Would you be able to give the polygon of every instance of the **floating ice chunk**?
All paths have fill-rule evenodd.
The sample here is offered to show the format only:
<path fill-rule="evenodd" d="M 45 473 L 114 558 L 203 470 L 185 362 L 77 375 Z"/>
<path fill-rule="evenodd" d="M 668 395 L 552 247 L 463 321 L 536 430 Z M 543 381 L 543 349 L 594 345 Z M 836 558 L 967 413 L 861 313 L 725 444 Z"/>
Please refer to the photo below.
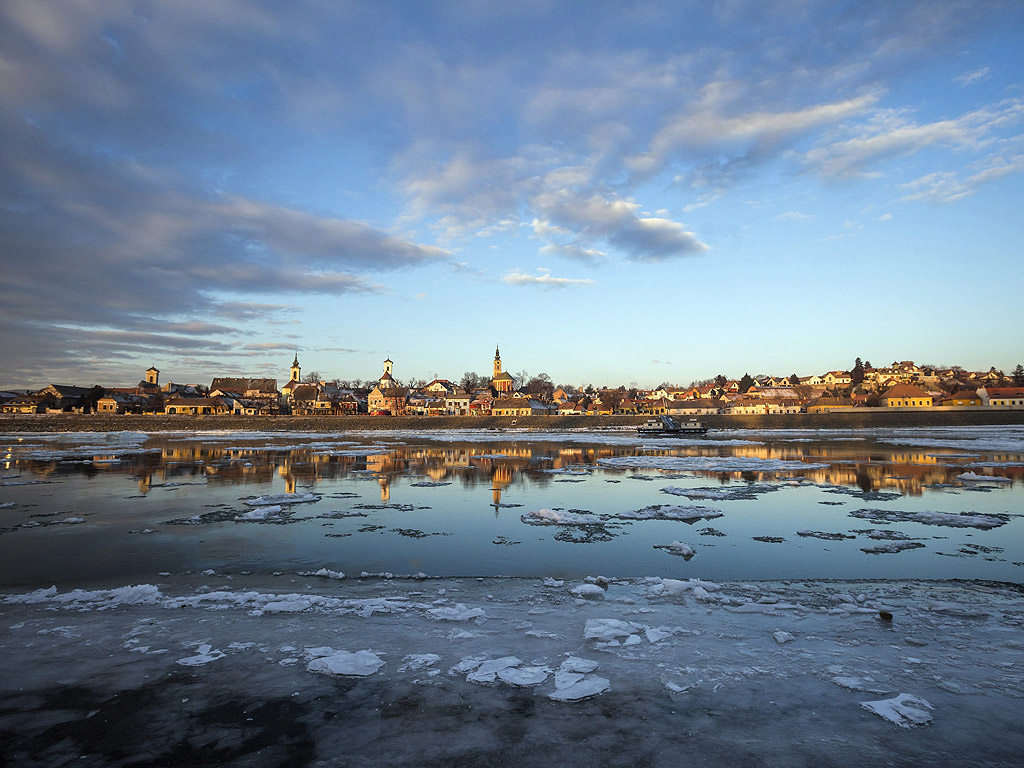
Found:
<path fill-rule="evenodd" d="M 516 667 L 523 662 L 517 657 L 511 656 L 496 659 L 484 661 L 473 671 L 468 674 L 466 678 L 467 682 L 482 683 L 493 683 L 499 672 L 510 667 Z"/>
<path fill-rule="evenodd" d="M 321 577 L 338 580 L 345 579 L 345 575 L 343 572 L 331 570 L 326 568 L 322 568 L 314 572 L 305 571 L 299 571 L 297 575 L 315 577 Z"/>
<path fill-rule="evenodd" d="M 816 538 L 826 540 L 837 540 L 852 539 L 856 538 L 854 535 L 837 532 L 824 532 L 806 529 L 802 529 L 795 532 L 798 536 Z"/>
<path fill-rule="evenodd" d="M 356 652 L 328 649 L 332 652 L 312 660 L 307 666 L 307 671 L 334 676 L 368 676 L 377 672 L 386 662 L 380 659 L 378 655 L 368 650 L 361 650 Z"/>
<path fill-rule="evenodd" d="M 559 671 L 569 673 L 580 673 L 585 674 L 593 671 L 598 668 L 599 664 L 597 661 L 572 656 L 568 656 L 559 666 Z"/>
<path fill-rule="evenodd" d="M 184 658 L 177 660 L 177 664 L 185 666 L 201 666 L 224 657 L 226 654 L 219 650 L 214 650 L 210 644 L 201 644 L 197 649 L 197 654 L 193 656 Z"/>
<path fill-rule="evenodd" d="M 312 600 L 305 598 L 294 598 L 296 599 L 277 600 L 269 602 L 262 606 L 261 610 L 265 613 L 285 613 L 300 612 L 310 608 L 313 604 Z"/>
<path fill-rule="evenodd" d="M 560 580 L 549 577 L 544 579 L 543 586 L 550 587 L 562 587 L 564 584 L 564 580 Z"/>
<path fill-rule="evenodd" d="M 646 520 L 675 520 L 687 522 L 694 522 L 701 519 L 710 519 L 722 517 L 723 513 L 719 510 L 703 506 L 671 505 L 653 505 L 642 509 L 619 513 L 615 516 L 621 519 Z M 661 489 L 665 492 L 671 492 L 671 489 Z"/>
<path fill-rule="evenodd" d="M 862 547 L 861 551 L 870 554 L 876 554 L 897 553 L 909 549 L 922 548 L 926 546 L 922 543 L 917 541 L 892 541 L 867 547 Z"/>
<path fill-rule="evenodd" d="M 773 635 L 774 640 L 780 645 L 790 642 L 795 641 L 795 636 L 789 632 L 783 631 L 775 631 Z"/>
<path fill-rule="evenodd" d="M 274 505 L 288 505 L 315 502 L 320 500 L 320 496 L 314 493 L 306 492 L 298 492 L 291 494 L 274 494 L 262 496 L 252 499 L 246 500 L 245 504 L 249 506 L 258 507 Z"/>
<path fill-rule="evenodd" d="M 555 683 L 556 689 L 561 689 L 566 688 L 584 679 L 586 675 L 583 673 L 567 672 L 559 670 L 555 672 Z"/>
<path fill-rule="evenodd" d="M 1006 524 L 1009 520 L 1009 516 L 1001 514 L 953 513 L 926 511 L 911 512 L 907 511 L 871 509 L 860 509 L 849 512 L 850 516 L 874 521 L 905 522 L 916 522 L 929 525 L 964 528 L 992 529 Z"/>
<path fill-rule="evenodd" d="M 689 544 L 677 541 L 674 541 L 667 545 L 654 545 L 654 548 L 665 550 L 670 554 L 682 557 L 686 560 L 691 559 L 696 553 L 695 549 Z"/>
<path fill-rule="evenodd" d="M 544 682 L 550 674 L 551 670 L 543 666 L 521 667 L 510 667 L 503 668 L 497 672 L 497 677 L 507 684 L 519 687 L 528 687 L 538 685 Z"/>
<path fill-rule="evenodd" d="M 602 587 L 596 584 L 585 583 L 574 587 L 569 591 L 575 596 L 586 599 L 600 599 L 604 597 L 605 591 Z"/>
<path fill-rule="evenodd" d="M 715 583 L 698 579 L 681 580 L 668 578 L 655 579 L 648 587 L 648 595 L 656 597 L 670 597 L 689 592 L 699 601 L 708 601 L 713 599 L 710 594 L 719 588 Z"/>
<path fill-rule="evenodd" d="M 261 506 L 234 517 L 238 521 L 256 521 L 263 520 L 280 515 L 283 511 L 283 506 L 279 504 L 275 505 Z"/>
<path fill-rule="evenodd" d="M 895 698 L 872 702 L 860 702 L 861 707 L 901 727 L 908 728 L 915 726 L 927 724 L 933 720 L 932 715 L 927 711 L 935 708 L 926 700 L 910 694 L 901 693 Z"/>
<path fill-rule="evenodd" d="M 522 522 L 532 525 L 601 525 L 605 522 L 597 515 L 565 512 L 547 509 L 533 510 L 521 516 Z"/>
<path fill-rule="evenodd" d="M 480 617 L 486 618 L 486 614 L 482 608 L 469 608 L 461 603 L 454 606 L 442 606 L 428 610 L 427 613 L 434 619 L 446 621 L 468 621 Z"/>
<path fill-rule="evenodd" d="M 605 678 L 594 675 L 586 675 L 582 679 L 569 682 L 571 678 L 567 676 L 562 678 L 562 682 L 569 684 L 562 686 L 558 686 L 558 680 L 556 675 L 556 689 L 553 693 L 549 694 L 549 698 L 556 701 L 575 701 L 598 695 L 611 689 L 609 681 Z"/>
<path fill-rule="evenodd" d="M 487 657 L 483 655 L 474 655 L 462 658 L 459 663 L 455 665 L 448 670 L 449 675 L 465 674 L 478 668 L 483 662 L 487 660 Z"/>
<path fill-rule="evenodd" d="M 585 639 L 609 642 L 621 638 L 627 638 L 640 630 L 632 624 L 615 619 L 587 619 L 584 634 Z"/>
<path fill-rule="evenodd" d="M 441 657 L 436 654 L 411 654 L 404 657 L 402 666 L 398 670 L 399 672 L 419 670 L 430 667 L 437 663 Z"/>
<path fill-rule="evenodd" d="M 78 608 L 94 608 L 101 610 L 121 605 L 155 604 L 163 598 L 158 587 L 151 585 L 136 585 L 107 590 L 90 591 L 77 589 L 59 595 L 55 586 L 21 595 L 12 595 L 4 598 L 2 602 L 29 604 L 33 603 L 52 602 L 63 604 L 71 604 Z"/>
<path fill-rule="evenodd" d="M 645 629 L 645 634 L 649 643 L 655 643 L 666 637 L 670 637 L 675 633 L 672 629 L 657 627 L 649 627 Z"/>
<path fill-rule="evenodd" d="M 7 509 L 12 508 L 15 506 L 15 502 L 3 502 L 1 503 L 0 504 L 0 509 Z"/>
<path fill-rule="evenodd" d="M 969 471 L 956 476 L 956 479 L 965 482 L 969 482 L 978 483 L 982 482 L 993 483 L 1012 483 L 1012 478 L 997 476 L 979 475 L 972 471 Z"/>

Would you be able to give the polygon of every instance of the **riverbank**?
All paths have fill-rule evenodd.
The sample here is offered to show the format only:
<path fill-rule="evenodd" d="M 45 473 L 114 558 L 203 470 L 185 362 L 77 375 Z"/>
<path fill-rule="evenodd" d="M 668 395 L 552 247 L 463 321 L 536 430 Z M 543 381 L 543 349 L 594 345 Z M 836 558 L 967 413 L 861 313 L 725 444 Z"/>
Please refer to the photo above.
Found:
<path fill-rule="evenodd" d="M 0 433 L 36 432 L 89 432 L 130 431 L 153 432 L 182 431 L 276 431 L 329 432 L 399 429 L 403 430 L 504 429 L 584 430 L 589 429 L 633 428 L 649 418 L 643 415 L 585 416 L 457 417 L 301 416 L 254 417 L 250 416 L 117 415 L 40 414 L 36 415 L 0 415 Z M 979 408 L 950 410 L 873 409 L 824 414 L 710 415 L 699 419 L 712 429 L 843 429 L 983 426 L 1024 424 L 1024 409 Z"/>

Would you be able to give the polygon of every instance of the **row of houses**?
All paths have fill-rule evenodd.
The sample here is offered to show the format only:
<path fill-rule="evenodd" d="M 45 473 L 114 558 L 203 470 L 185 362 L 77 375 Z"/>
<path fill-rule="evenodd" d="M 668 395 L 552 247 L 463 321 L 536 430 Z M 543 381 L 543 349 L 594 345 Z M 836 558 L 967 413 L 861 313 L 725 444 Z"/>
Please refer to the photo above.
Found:
<path fill-rule="evenodd" d="M 307 415 L 371 415 L 474 416 L 599 415 L 621 413 L 680 415 L 824 413 L 851 408 L 1024 407 L 1024 387 L 994 386 L 1005 378 L 993 368 L 987 372 L 922 368 L 907 360 L 880 369 L 864 366 L 855 386 L 853 371 L 834 371 L 812 376 L 766 377 L 725 380 L 687 388 L 663 387 L 653 390 L 610 390 L 579 392 L 558 388 L 546 396 L 519 390 L 513 377 L 503 370 L 500 352 L 496 347 L 491 380 L 467 392 L 447 379 L 436 379 L 421 387 L 402 387 L 393 375 L 393 361 L 385 359 L 383 373 L 372 388 L 354 389 L 323 381 L 302 381 L 297 354 L 291 364 L 288 381 L 279 389 L 275 378 L 214 377 L 209 385 L 159 384 L 160 370 L 147 368 L 144 379 L 133 387 L 91 388 L 52 384 L 36 392 L 0 393 L 0 413 L 76 412 L 121 413 L 161 413 L 169 415 L 218 415 L 275 416 L 280 414 Z M 949 393 L 951 375 L 957 389 Z"/>

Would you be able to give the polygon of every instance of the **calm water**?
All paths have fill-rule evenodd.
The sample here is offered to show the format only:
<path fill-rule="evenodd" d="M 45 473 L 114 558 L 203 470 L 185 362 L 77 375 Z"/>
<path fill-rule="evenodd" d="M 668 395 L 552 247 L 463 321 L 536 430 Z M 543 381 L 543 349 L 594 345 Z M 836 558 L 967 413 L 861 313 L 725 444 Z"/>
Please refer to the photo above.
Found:
<path fill-rule="evenodd" d="M 661 576 L 719 579 L 831 578 L 977 578 L 1021 582 L 1024 574 L 1024 427 L 834 431 L 722 431 L 704 439 L 652 440 L 624 431 L 548 433 L 492 431 L 319 433 L 101 433 L 0 435 L 0 586 L 130 583 L 196 571 L 271 573 L 328 568 L 356 576 L 362 571 L 440 575 Z M 672 520 L 627 520 L 615 516 L 656 505 L 702 506 L 723 514 L 690 523 Z M 527 525 L 521 517 L 542 509 L 600 518 L 600 526 Z M 272 509 L 253 500 L 275 494 L 315 494 L 315 501 Z M 940 525 L 927 513 L 970 514 L 990 528 Z M 689 561 L 655 546 L 684 542 L 697 552 Z M 1006 478 L 1009 482 L 964 482 L 956 478 L 969 471 Z M 891 544 L 912 547 L 899 552 L 870 555 L 861 549 Z M 835 540 L 797 534 L 799 530 L 844 537 Z"/>

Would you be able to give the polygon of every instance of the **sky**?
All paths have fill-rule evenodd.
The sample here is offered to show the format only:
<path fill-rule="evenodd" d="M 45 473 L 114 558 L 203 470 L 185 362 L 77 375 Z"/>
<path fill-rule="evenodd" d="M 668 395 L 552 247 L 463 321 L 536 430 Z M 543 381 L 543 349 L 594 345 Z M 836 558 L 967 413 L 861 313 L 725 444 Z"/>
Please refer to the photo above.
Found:
<path fill-rule="evenodd" d="M 1024 233 L 1024 4 L 1017 2 L 745 2 L 388 2 L 197 0 L 168 2 L 3 0 L 0 20 L 0 388 L 28 388 L 53 383 L 131 385 L 153 364 L 165 381 L 208 384 L 214 376 L 287 376 L 292 357 L 329 379 L 377 379 L 390 356 L 397 379 L 461 378 L 466 370 L 489 375 L 496 343 L 508 372 L 547 373 L 555 383 L 654 386 L 722 375 L 814 373 L 850 368 L 855 360 L 1011 369 L 1024 359 L 1022 240 Z"/>

